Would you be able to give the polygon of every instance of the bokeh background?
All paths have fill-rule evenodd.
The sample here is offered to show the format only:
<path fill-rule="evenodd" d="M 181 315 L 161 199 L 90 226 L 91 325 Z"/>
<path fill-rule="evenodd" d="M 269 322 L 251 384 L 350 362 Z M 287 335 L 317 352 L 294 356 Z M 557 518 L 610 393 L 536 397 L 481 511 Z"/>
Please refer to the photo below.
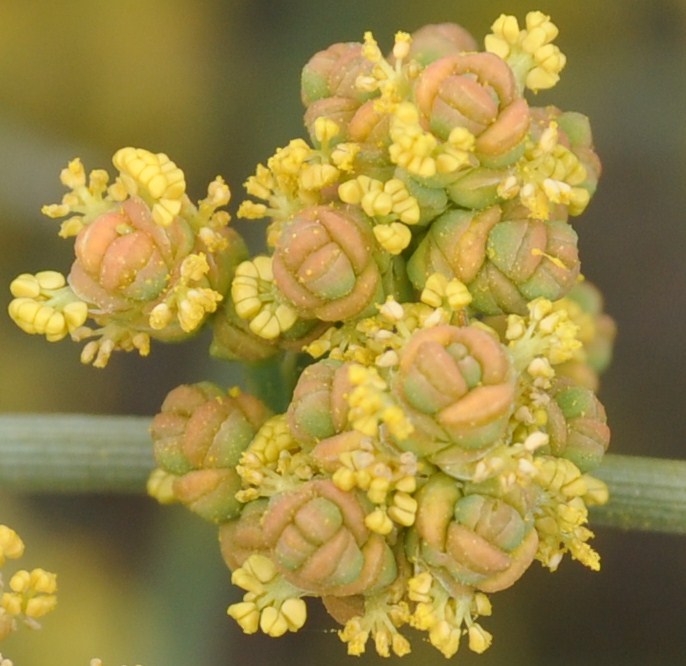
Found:
<path fill-rule="evenodd" d="M 0 304 L 4 310 L 10 297 L 5 285 L 20 272 L 53 268 L 66 271 L 71 261 L 71 245 L 56 236 L 57 224 L 40 216 L 40 206 L 62 196 L 57 174 L 69 159 L 79 154 L 88 168 L 107 167 L 115 149 L 128 144 L 166 152 L 186 171 L 190 195 L 199 199 L 215 174 L 225 175 L 240 202 L 242 181 L 278 147 L 303 134 L 299 96 L 299 70 L 312 54 L 336 41 L 357 41 L 368 28 L 388 48 L 396 29 L 412 30 L 429 22 L 456 21 L 481 38 L 501 11 L 523 17 L 530 8 L 548 12 L 562 31 L 557 42 L 569 58 L 559 86 L 536 100 L 589 114 L 605 173 L 590 209 L 578 221 L 584 273 L 601 287 L 619 328 L 614 364 L 604 379 L 601 396 L 610 415 L 615 453 L 685 458 L 686 355 L 683 340 L 686 323 L 686 8 L 685 0 L 540 0 L 536 6 L 516 0 L 121 0 L 117 2 L 6 0 L 0 1 Z M 9 496 L 0 489 L 0 522 L 9 522 L 26 538 L 25 564 L 60 571 L 60 605 L 40 633 L 21 632 L 0 646 L 20 666 L 87 666 L 89 658 L 100 655 L 106 665 L 185 666 L 346 663 L 345 649 L 331 633 L 332 624 L 315 610 L 301 633 L 278 640 L 243 637 L 224 611 L 237 598 L 218 553 L 214 529 L 177 508 L 160 508 L 144 497 Z M 480 657 L 463 648 L 456 658 L 462 664 L 667 665 L 682 663 L 686 652 L 686 538 L 598 529 L 595 544 L 603 557 L 603 571 L 596 575 L 567 560 L 554 577 L 536 566 L 512 589 L 494 596 L 494 618 L 484 623 L 495 635 L 494 647 Z M 153 414 L 168 391 L 179 383 L 211 379 L 229 385 L 241 380 L 237 367 L 208 359 L 206 336 L 180 346 L 156 347 L 148 359 L 117 355 L 105 371 L 79 365 L 79 347 L 66 341 L 55 345 L 23 334 L 0 315 L 0 412 L 73 412 Z M 437 652 L 418 641 L 406 664 L 443 663 Z M 368 654 L 355 663 L 378 664 L 382 659 Z"/>

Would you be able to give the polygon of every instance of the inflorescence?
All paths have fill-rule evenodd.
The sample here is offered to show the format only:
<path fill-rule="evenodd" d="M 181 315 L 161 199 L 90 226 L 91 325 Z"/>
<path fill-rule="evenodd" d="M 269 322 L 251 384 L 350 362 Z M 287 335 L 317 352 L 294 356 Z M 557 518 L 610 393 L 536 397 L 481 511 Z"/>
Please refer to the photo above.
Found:
<path fill-rule="evenodd" d="M 10 527 L 0 524 L 0 641 L 19 629 L 21 624 L 35 630 L 40 627 L 38 620 L 56 607 L 57 575 L 41 568 L 35 568 L 31 570 L 21 569 L 13 573 L 6 584 L 3 578 L 2 570 L 8 560 L 20 559 L 24 555 L 25 546 L 18 534 Z M 5 665 L 0 654 L 0 666 Z"/>
<path fill-rule="evenodd" d="M 545 14 L 530 11 L 522 28 L 512 15 L 497 18 L 481 52 L 472 36 L 455 24 L 428 25 L 412 34 L 399 32 L 387 57 L 369 32 L 360 43 L 338 43 L 316 54 L 303 69 L 301 90 L 309 141 L 298 137 L 276 151 L 244 184 L 249 197 L 239 205 L 238 217 L 267 220 L 266 252 L 252 258 L 222 208 L 230 199 L 229 187 L 218 177 L 196 206 L 186 195 L 184 174 L 166 155 L 125 147 L 112 160 L 119 173 L 112 183 L 102 169 L 87 174 L 77 158 L 60 175 L 69 192 L 43 212 L 62 221 L 60 236 L 75 237 L 75 261 L 67 277 L 53 270 L 21 275 L 11 285 L 10 315 L 27 333 L 86 341 L 81 360 L 104 367 L 114 350 L 148 352 L 151 340 L 176 341 L 211 325 L 214 357 L 253 363 L 295 352 L 308 357 L 284 414 L 236 387 L 227 391 L 208 382 L 180 386 L 169 393 L 151 427 L 157 468 L 149 479 L 149 492 L 162 502 L 179 502 L 218 526 L 222 554 L 244 599 L 227 610 L 245 632 L 277 636 L 300 629 L 306 620 L 306 597 L 321 597 L 351 655 L 362 654 L 370 638 L 381 656 L 411 651 L 403 627 L 418 629 L 446 658 L 455 654 L 463 637 L 474 652 L 487 650 L 493 637 L 479 622 L 491 614 L 490 594 L 512 586 L 535 560 L 553 572 L 565 554 L 597 571 L 600 558 L 589 544 L 588 506 L 607 502 L 607 486 L 591 475 L 610 443 L 605 411 L 595 395 L 599 374 L 609 362 L 614 329 L 596 289 L 582 278 L 572 218 L 585 211 L 601 171 L 585 115 L 530 104 L 524 94 L 555 86 L 566 59 L 554 43 L 558 30 Z"/>

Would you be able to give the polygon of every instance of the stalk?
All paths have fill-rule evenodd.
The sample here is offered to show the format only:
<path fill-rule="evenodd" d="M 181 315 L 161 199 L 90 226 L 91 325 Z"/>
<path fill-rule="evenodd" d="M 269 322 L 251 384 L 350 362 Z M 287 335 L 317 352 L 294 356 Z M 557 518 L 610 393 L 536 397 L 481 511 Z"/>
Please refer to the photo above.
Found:
<path fill-rule="evenodd" d="M 121 416 L 101 416 L 77 414 L 0 414 L 0 490 L 25 493 L 47 492 L 66 493 L 143 493 L 148 475 L 154 464 L 148 428 L 151 420 L 147 417 Z"/>
<path fill-rule="evenodd" d="M 66 414 L 1 414 L 0 419 L 0 490 L 19 493 L 144 493 L 147 478 L 154 465 L 148 431 L 149 417 Z M 593 474 L 606 482 L 610 490 L 610 501 L 605 507 L 594 507 L 591 512 L 591 525 L 633 530 L 686 534 L 686 461 L 608 454 L 601 465 Z"/>
<path fill-rule="evenodd" d="M 592 473 L 606 482 L 610 490 L 610 502 L 602 507 L 593 508 L 591 515 L 591 524 L 631 530 L 686 534 L 686 461 L 608 454 L 604 458 L 601 466 Z"/>

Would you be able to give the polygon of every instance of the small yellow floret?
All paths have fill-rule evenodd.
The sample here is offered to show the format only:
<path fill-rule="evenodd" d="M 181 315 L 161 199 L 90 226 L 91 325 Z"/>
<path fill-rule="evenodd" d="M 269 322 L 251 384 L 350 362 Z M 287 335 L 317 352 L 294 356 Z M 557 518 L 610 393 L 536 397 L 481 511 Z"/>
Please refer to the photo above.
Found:
<path fill-rule="evenodd" d="M 186 291 L 184 297 L 177 299 L 177 318 L 183 331 L 190 333 L 198 329 L 205 319 L 207 314 L 215 312 L 223 296 L 216 291 L 210 288 L 191 288 Z"/>
<path fill-rule="evenodd" d="M 304 165 L 299 176 L 299 183 L 303 190 L 314 191 L 319 191 L 332 184 L 338 180 L 340 173 L 336 167 L 330 164 L 312 164 L 308 165 Z"/>
<path fill-rule="evenodd" d="M 552 41 L 558 36 L 558 28 L 550 21 L 550 17 L 539 11 L 528 12 L 526 19 L 526 27 L 521 30 L 515 16 L 501 15 L 491 26 L 492 33 L 485 37 L 485 50 L 495 54 L 510 64 L 520 84 L 535 92 L 540 89 L 552 88 L 559 79 L 559 73 L 566 65 L 566 57 Z"/>
<path fill-rule="evenodd" d="M 268 211 L 267 206 L 263 204 L 259 204 L 249 200 L 245 200 L 240 205 L 237 214 L 238 217 L 244 219 L 262 219 L 267 215 Z"/>
<path fill-rule="evenodd" d="M 255 603 L 247 601 L 248 602 L 241 602 L 230 605 L 227 610 L 227 614 L 236 621 L 246 634 L 252 634 L 257 632 L 260 624 L 260 613 L 257 608 Z"/>
<path fill-rule="evenodd" d="M 379 245 L 392 255 L 398 255 L 411 243 L 411 232 L 407 226 L 399 222 L 393 222 L 387 225 L 376 225 L 373 229 L 374 235 Z"/>
<path fill-rule="evenodd" d="M 88 317 L 88 304 L 78 300 L 66 283 L 65 277 L 55 271 L 42 271 L 34 275 L 24 274 L 17 277 L 10 285 L 10 291 L 15 298 L 9 304 L 8 313 L 18 326 L 27 333 L 45 335 L 48 341 L 58 341 L 82 326 Z"/>
<path fill-rule="evenodd" d="M 272 261 L 271 257 L 259 256 L 251 260 L 243 262 L 238 266 L 231 286 L 231 296 L 236 312 L 241 319 L 248 320 L 250 328 L 256 335 L 269 340 L 277 338 L 280 334 L 291 328 L 297 320 L 297 313 L 288 305 L 278 301 L 278 292 L 273 283 L 273 275 L 271 265 Z"/>
<path fill-rule="evenodd" d="M 321 144 L 328 144 L 333 139 L 340 134 L 340 127 L 336 122 L 329 118 L 323 116 L 317 118 L 314 123 L 314 132 L 316 140 Z"/>
<path fill-rule="evenodd" d="M 180 212 L 185 194 L 186 185 L 183 171 L 163 153 L 154 154 L 147 150 L 128 147 L 117 150 L 112 160 L 115 167 L 120 171 L 122 184 L 130 195 L 143 196 L 152 206 L 152 218 L 162 226 L 168 226 Z"/>
<path fill-rule="evenodd" d="M 414 524 L 418 505 L 416 500 L 409 494 L 402 492 L 396 492 L 393 497 L 393 501 L 392 505 L 388 510 L 389 517 L 395 522 L 404 527 L 408 527 Z"/>
<path fill-rule="evenodd" d="M 362 51 L 363 56 L 372 62 L 378 62 L 384 58 L 371 31 L 366 31 L 364 34 L 364 41 Z"/>
<path fill-rule="evenodd" d="M 85 170 L 81 161 L 78 157 L 69 162 L 67 167 L 62 170 L 60 174 L 60 180 L 62 184 L 71 189 L 76 189 L 80 187 L 84 187 L 86 183 L 86 177 Z"/>
<path fill-rule="evenodd" d="M 148 479 L 146 487 L 147 493 L 161 504 L 171 504 L 177 502 L 177 498 L 173 487 L 176 475 L 169 473 L 162 469 L 156 468 L 151 473 Z"/>
<path fill-rule="evenodd" d="M 395 35 L 395 40 L 393 50 L 393 55 L 396 60 L 403 60 L 409 56 L 412 39 L 410 34 L 399 30 Z"/>
<path fill-rule="evenodd" d="M 433 273 L 427 279 L 423 290 L 420 296 L 420 300 L 430 306 L 435 308 L 447 306 L 451 310 L 455 311 L 460 310 L 468 306 L 472 300 L 472 296 L 465 284 L 456 278 L 450 280 L 444 275 L 440 273 Z"/>
<path fill-rule="evenodd" d="M 389 517 L 387 513 L 381 509 L 377 508 L 365 517 L 365 526 L 372 531 L 376 533 L 384 536 L 390 533 L 393 529 L 393 522 Z"/>
<path fill-rule="evenodd" d="M 431 178 L 436 174 L 437 168 L 433 153 L 438 144 L 438 140 L 431 134 L 423 130 L 419 121 L 419 113 L 415 105 L 409 102 L 402 102 L 398 106 L 392 119 L 389 132 L 392 140 L 389 150 L 389 156 L 392 161 L 412 174 L 424 178 Z"/>
<path fill-rule="evenodd" d="M 173 311 L 167 303 L 159 303 L 151 310 L 149 317 L 149 324 L 152 329 L 157 330 L 161 330 L 170 324 L 173 318 Z"/>
<path fill-rule="evenodd" d="M 478 654 L 482 653 L 490 647 L 493 637 L 491 633 L 485 630 L 479 625 L 475 623 L 469 627 L 468 632 L 469 648 Z"/>
<path fill-rule="evenodd" d="M 7 559 L 18 559 L 24 554 L 24 543 L 16 532 L 6 525 L 0 525 L 0 568 L 4 565 Z"/>
<path fill-rule="evenodd" d="M 354 166 L 354 161 L 361 148 L 359 144 L 350 142 L 338 143 L 330 155 L 331 162 L 342 171 L 348 172 L 352 170 Z"/>

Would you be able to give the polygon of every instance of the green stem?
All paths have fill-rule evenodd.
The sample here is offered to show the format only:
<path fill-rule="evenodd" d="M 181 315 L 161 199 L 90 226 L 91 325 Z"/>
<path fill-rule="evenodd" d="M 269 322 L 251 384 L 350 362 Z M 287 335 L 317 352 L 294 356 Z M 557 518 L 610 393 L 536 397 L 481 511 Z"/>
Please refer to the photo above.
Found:
<path fill-rule="evenodd" d="M 615 455 L 606 455 L 601 466 L 592 473 L 606 482 L 610 490 L 610 501 L 606 506 L 594 508 L 591 513 L 591 524 L 646 531 L 686 534 L 686 461 Z"/>
<path fill-rule="evenodd" d="M 148 431 L 150 419 L 146 417 L 100 416 L 69 414 L 0 414 L 0 489 L 16 492 L 42 492 L 137 493 L 144 492 L 146 480 L 153 465 L 152 449 Z"/>
<path fill-rule="evenodd" d="M 63 414 L 19 415 L 0 415 L 0 489 L 14 492 L 123 493 L 144 493 L 147 476 L 154 465 L 148 432 L 149 418 L 143 417 L 70 415 Z M 607 455 L 599 469 L 594 474 L 605 481 L 610 489 L 611 500 L 607 506 L 593 508 L 591 516 L 591 525 L 680 534 L 686 534 L 686 461 L 680 461 L 618 455 Z"/>
<path fill-rule="evenodd" d="M 246 381 L 248 391 L 263 400 L 271 409 L 277 413 L 285 412 L 287 408 L 298 377 L 302 369 L 302 365 L 306 357 L 302 354 L 294 352 L 284 352 L 264 361 L 250 365 L 248 369 Z"/>

